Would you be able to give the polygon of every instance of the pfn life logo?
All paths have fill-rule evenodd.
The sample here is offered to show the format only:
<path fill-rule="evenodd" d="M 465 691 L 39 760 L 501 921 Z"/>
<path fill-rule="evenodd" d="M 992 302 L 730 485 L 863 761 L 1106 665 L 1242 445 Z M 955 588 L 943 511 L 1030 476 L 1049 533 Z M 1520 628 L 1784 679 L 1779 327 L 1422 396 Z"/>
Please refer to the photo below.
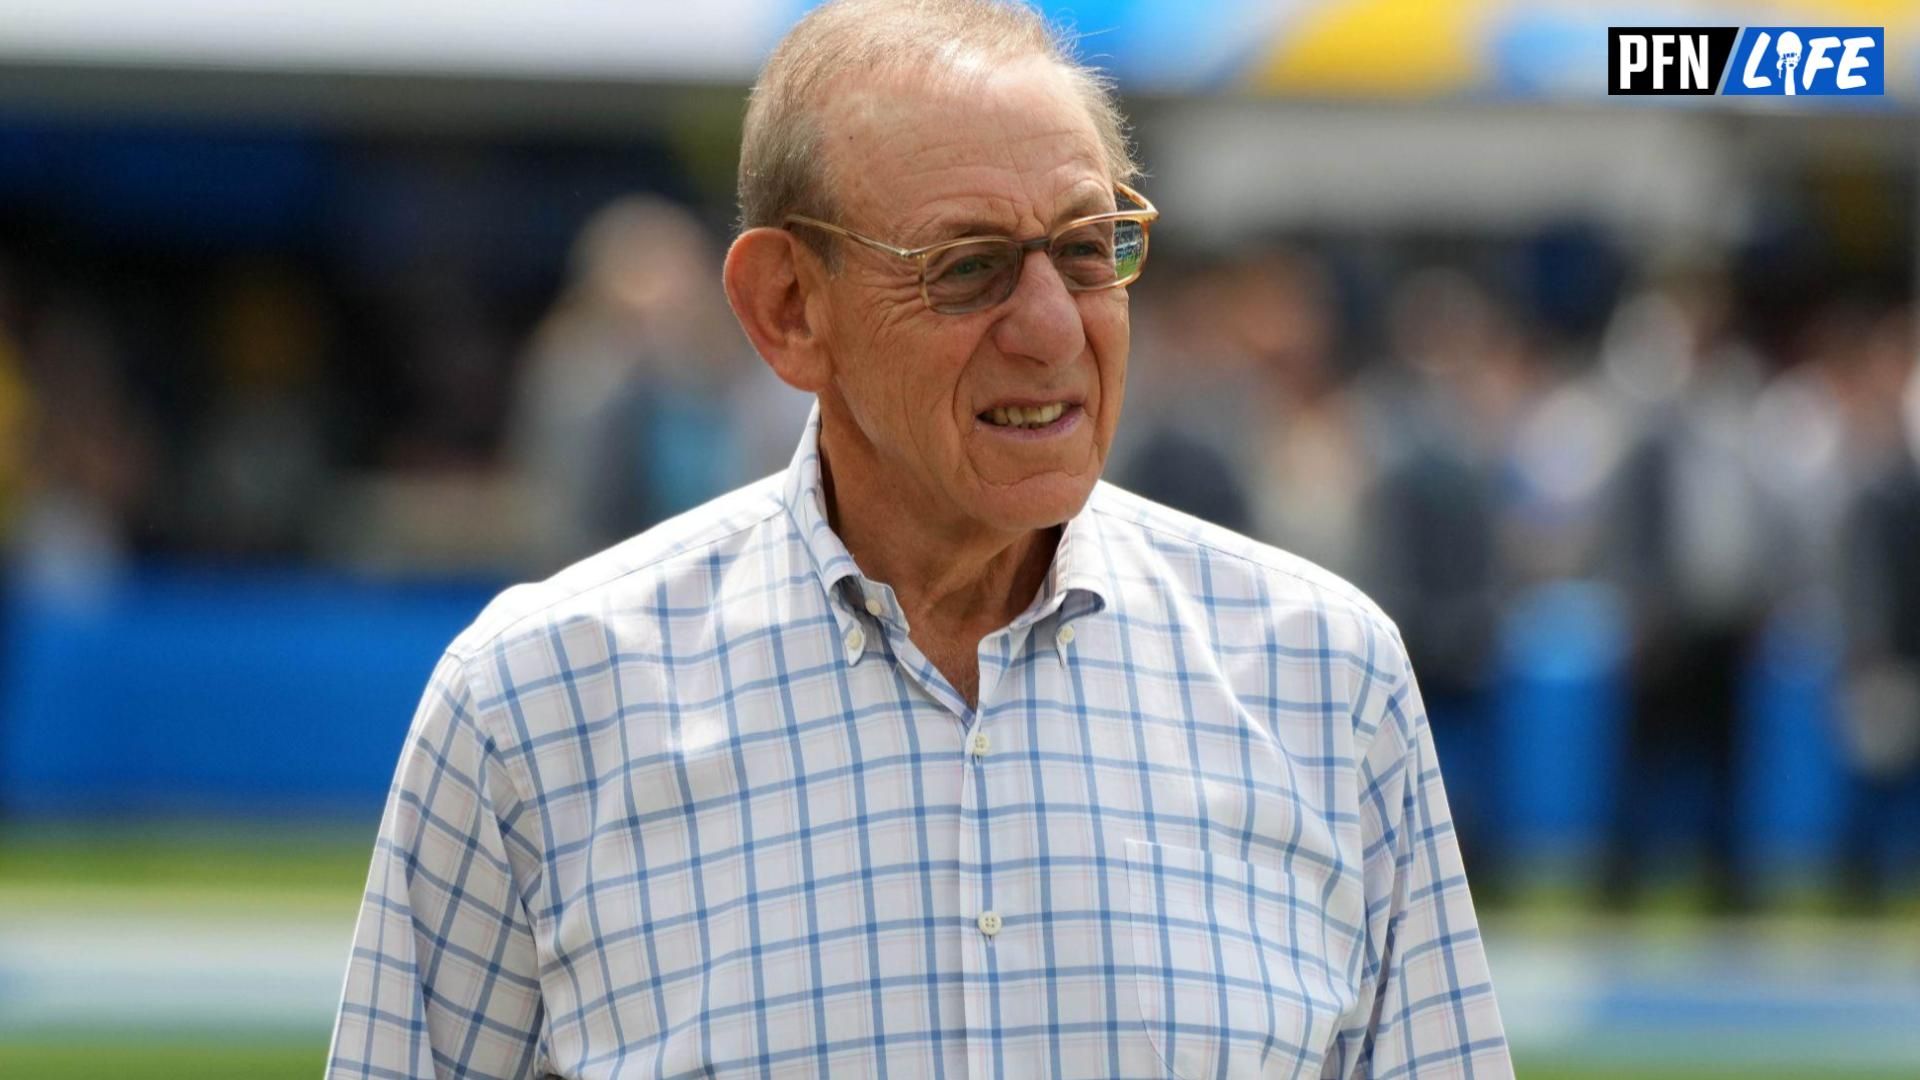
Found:
<path fill-rule="evenodd" d="M 1728 95 L 1840 96 L 1849 95 L 1879 96 L 1884 93 L 1884 30 L 1876 27 L 1748 27 L 1744 32 L 1722 92 Z"/>
<path fill-rule="evenodd" d="M 1878 96 L 1884 93 L 1884 29 L 1876 27 L 1611 27 L 1608 31 L 1608 91 L 1609 95 Z"/>

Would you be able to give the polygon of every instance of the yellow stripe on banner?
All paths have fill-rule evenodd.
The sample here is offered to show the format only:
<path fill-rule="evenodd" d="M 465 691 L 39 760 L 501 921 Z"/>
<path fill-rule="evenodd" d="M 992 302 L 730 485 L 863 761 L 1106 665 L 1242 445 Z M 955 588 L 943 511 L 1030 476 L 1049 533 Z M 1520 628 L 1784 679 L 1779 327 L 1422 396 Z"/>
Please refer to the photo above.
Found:
<path fill-rule="evenodd" d="M 1485 76 L 1479 55 L 1488 6 L 1487 0 L 1337 0 L 1302 16 L 1253 74 L 1253 88 L 1259 91 L 1400 96 L 1444 93 L 1470 87 Z"/>

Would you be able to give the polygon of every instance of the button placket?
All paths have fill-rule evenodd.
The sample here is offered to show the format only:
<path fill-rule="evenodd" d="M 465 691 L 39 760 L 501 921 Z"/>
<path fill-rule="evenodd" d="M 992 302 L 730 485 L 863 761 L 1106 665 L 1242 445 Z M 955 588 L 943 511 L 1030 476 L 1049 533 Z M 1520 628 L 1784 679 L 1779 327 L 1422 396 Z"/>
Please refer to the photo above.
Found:
<path fill-rule="evenodd" d="M 957 847 L 959 893 L 949 911 L 960 917 L 952 924 L 955 935 L 964 935 L 965 913 L 972 909 L 974 930 L 959 951 L 963 978 L 962 991 L 969 1062 L 968 1077 L 983 1078 L 996 1075 L 990 1054 L 992 1009 L 989 975 L 993 961 L 990 938 L 981 930 L 980 917 L 991 908 L 990 868 L 987 864 L 985 812 L 987 793 L 968 750 L 973 732 L 963 729 L 959 775 L 959 833 Z"/>

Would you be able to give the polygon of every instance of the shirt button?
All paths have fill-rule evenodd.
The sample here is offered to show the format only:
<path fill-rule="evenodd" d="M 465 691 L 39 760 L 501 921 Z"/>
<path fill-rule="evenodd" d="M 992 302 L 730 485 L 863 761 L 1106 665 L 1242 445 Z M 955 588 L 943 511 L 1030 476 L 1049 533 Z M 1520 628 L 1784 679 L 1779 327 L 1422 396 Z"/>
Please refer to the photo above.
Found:
<path fill-rule="evenodd" d="M 995 911 L 985 911 L 978 916 L 976 921 L 978 928 L 984 935 L 991 937 L 997 934 L 1002 926 L 1002 917 Z"/>
<path fill-rule="evenodd" d="M 864 632 L 858 627 L 854 627 L 847 632 L 844 638 L 844 642 L 850 661 L 858 658 L 864 646 Z"/>
<path fill-rule="evenodd" d="M 1069 624 L 1061 626 L 1056 633 L 1056 640 L 1059 646 L 1064 647 L 1069 646 L 1073 641 L 1075 637 L 1075 632 L 1073 626 Z"/>
<path fill-rule="evenodd" d="M 982 757 L 989 751 L 990 742 L 987 733 L 976 731 L 969 740 L 969 749 L 973 756 Z"/>
<path fill-rule="evenodd" d="M 883 612 L 883 607 L 877 598 L 868 597 L 865 602 L 865 609 L 869 615 L 877 617 L 881 616 Z"/>

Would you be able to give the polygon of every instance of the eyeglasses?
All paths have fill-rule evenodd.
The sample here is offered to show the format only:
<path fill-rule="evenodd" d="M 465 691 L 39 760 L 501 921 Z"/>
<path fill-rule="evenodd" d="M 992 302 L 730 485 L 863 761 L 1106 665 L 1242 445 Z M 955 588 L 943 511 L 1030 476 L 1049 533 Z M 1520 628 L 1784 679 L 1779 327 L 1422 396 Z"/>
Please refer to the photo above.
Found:
<path fill-rule="evenodd" d="M 1017 287 L 1027 252 L 1045 250 L 1068 290 L 1080 293 L 1125 286 L 1139 277 L 1147 256 L 1149 227 L 1159 213 L 1146 198 L 1124 184 L 1115 185 L 1119 202 L 1133 206 L 1066 222 L 1047 235 L 1023 240 L 1005 236 L 964 237 L 913 249 L 899 248 L 815 218 L 789 214 L 782 226 L 802 224 L 830 232 L 919 265 L 922 298 L 934 312 L 956 315 L 984 310 L 1008 299 Z"/>

